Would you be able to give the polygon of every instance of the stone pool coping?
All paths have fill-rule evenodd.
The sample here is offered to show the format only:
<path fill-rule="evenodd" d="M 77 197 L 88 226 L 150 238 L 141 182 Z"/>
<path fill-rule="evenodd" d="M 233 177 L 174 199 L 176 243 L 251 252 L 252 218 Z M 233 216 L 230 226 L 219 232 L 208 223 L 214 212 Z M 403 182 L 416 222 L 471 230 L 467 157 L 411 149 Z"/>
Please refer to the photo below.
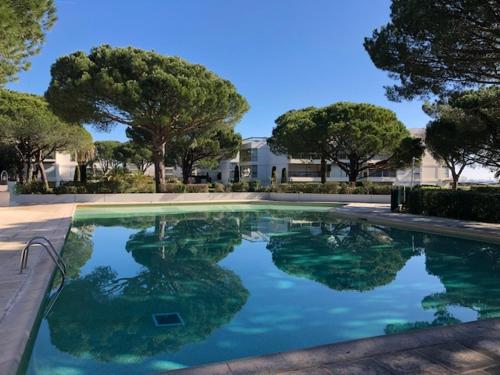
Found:
<path fill-rule="evenodd" d="M 53 241 L 57 251 L 61 251 L 77 204 L 64 204 L 21 206 L 0 208 L 0 256 L 8 252 L 8 261 L 0 263 L 0 375 L 16 374 L 32 331 L 37 322 L 38 314 L 55 267 L 50 258 L 38 251 L 31 252 L 28 271 L 20 276 L 13 270 L 13 264 L 18 265 L 20 251 L 24 243 L 36 234 L 46 234 Z M 475 322 L 398 335 L 364 339 L 297 351 L 239 360 L 182 370 L 178 373 L 197 374 L 207 374 L 276 373 L 299 370 L 293 374 L 308 373 L 328 374 L 343 373 L 367 373 L 371 371 L 387 371 L 372 373 L 398 373 L 393 369 L 387 372 L 388 366 L 378 363 L 372 367 L 372 359 L 357 364 L 358 359 L 375 355 L 379 353 L 395 355 L 396 351 L 412 358 L 426 345 L 442 345 L 444 338 L 452 337 L 445 343 L 455 343 L 476 332 L 485 332 L 486 338 L 491 341 L 496 334 L 500 338 L 500 319 L 491 319 L 485 321 Z M 390 213 L 387 205 L 358 203 L 332 208 L 332 213 L 389 225 L 464 237 L 471 232 L 469 237 L 500 243 L 500 225 L 459 221 L 447 219 Z M 496 364 L 500 365 L 500 339 L 490 345 L 498 356 Z M 483 356 L 491 359 L 492 354 L 483 355 L 474 353 L 460 354 L 461 356 L 481 357 L 485 364 Z M 344 366 L 356 366 L 345 372 L 336 371 Z M 436 362 L 419 358 L 418 365 Z M 256 200 L 244 200 L 232 203 L 255 203 Z M 463 351 L 473 350 L 466 346 L 457 346 Z M 276 201 L 259 200 L 258 202 L 276 204 Z M 185 202 L 181 203 L 215 203 L 198 201 Z M 464 330 L 468 332 L 462 336 L 455 335 Z M 299 203 L 293 201 L 278 203 Z M 331 204 L 335 202 L 314 202 Z M 331 362 L 336 362 L 332 370 Z M 130 205 L 134 202 L 122 202 Z M 384 346 L 387 350 L 382 352 Z"/>
<path fill-rule="evenodd" d="M 427 328 L 412 332 L 362 339 L 298 350 L 223 362 L 189 368 L 158 373 L 158 374 L 187 375 L 228 375 L 251 374 L 277 374 L 300 375 L 310 374 L 325 375 L 347 374 L 351 375 L 382 374 L 432 374 L 436 375 L 459 374 L 483 375 L 499 373 L 500 369 L 500 318 L 495 318 L 450 326 Z"/>

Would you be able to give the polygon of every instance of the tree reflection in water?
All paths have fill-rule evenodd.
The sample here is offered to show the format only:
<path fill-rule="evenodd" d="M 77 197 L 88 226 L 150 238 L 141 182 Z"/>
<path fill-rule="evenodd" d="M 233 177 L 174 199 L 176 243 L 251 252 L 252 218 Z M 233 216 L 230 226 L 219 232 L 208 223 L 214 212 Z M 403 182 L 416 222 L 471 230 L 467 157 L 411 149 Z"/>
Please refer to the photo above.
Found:
<path fill-rule="evenodd" d="M 444 288 L 443 292 L 430 294 L 422 300 L 422 309 L 427 310 L 435 310 L 435 319 L 431 322 L 418 321 L 413 323 L 395 324 L 388 325 L 385 330 L 388 333 L 392 333 L 439 325 L 447 325 L 460 323 L 459 319 L 455 318 L 449 311 L 449 307 L 458 307 L 470 309 L 476 313 L 476 320 L 495 317 L 500 317 L 500 246 L 491 244 L 460 239 L 437 236 L 423 235 L 419 246 L 425 248 L 426 264 L 426 269 L 428 273 L 439 278 Z"/>
<path fill-rule="evenodd" d="M 312 225 L 302 226 L 298 224 L 291 229 L 290 235 L 271 237 L 267 249 L 271 251 L 273 260 L 277 267 L 292 275 L 303 277 L 317 281 L 335 290 L 347 290 L 366 291 L 387 284 L 393 280 L 398 272 L 410 257 L 419 253 L 412 248 L 410 238 L 393 238 L 390 229 L 361 223 L 333 220 L 329 222 L 316 222 Z"/>
<path fill-rule="evenodd" d="M 102 361 L 109 361 L 121 355 L 150 356 L 163 352 L 176 352 L 184 345 L 203 340 L 216 328 L 230 321 L 246 302 L 248 293 L 235 273 L 218 265 L 217 261 L 228 255 L 241 240 L 234 219 L 215 215 L 201 215 L 199 219 L 192 216 L 188 220 L 177 216 L 151 218 L 150 227 L 155 229 L 143 229 L 131 236 L 125 248 L 144 268 L 133 277 L 120 277 L 109 267 L 98 267 L 89 274 L 70 281 L 61 294 L 48 319 L 52 343 L 60 350 L 76 356 L 91 356 Z M 152 318 L 153 313 L 178 312 L 185 322 L 185 326 L 171 327 L 156 327 Z M 129 218 L 128 228 L 134 227 Z"/>
<path fill-rule="evenodd" d="M 391 333 L 431 326 L 457 323 L 450 306 L 464 307 L 476 311 L 478 318 L 500 316 L 500 247 L 476 242 L 415 233 L 364 223 L 336 219 L 325 213 L 277 210 L 243 212 L 215 212 L 182 214 L 87 220 L 75 225 L 65 246 L 64 256 L 69 266 L 69 281 L 48 318 L 52 343 L 60 350 L 78 357 L 89 357 L 102 361 L 112 361 L 123 355 L 147 357 L 162 353 L 178 352 L 187 345 L 205 340 L 218 328 L 230 322 L 247 301 L 249 293 L 236 273 L 217 264 L 240 244 L 243 238 L 253 241 L 265 241 L 275 266 L 287 274 L 318 282 L 335 291 L 369 291 L 391 283 L 413 255 L 426 255 L 426 273 L 439 277 L 445 291 L 427 295 L 421 303 L 422 309 L 435 313 L 431 320 L 387 325 L 384 332 Z M 119 274 L 110 267 L 98 267 L 83 276 L 79 271 L 91 256 L 93 245 L 93 225 L 126 227 L 133 230 L 124 248 L 141 268 L 131 276 Z M 151 318 L 154 313 L 179 312 L 186 325 L 175 327 L 157 327 Z"/>

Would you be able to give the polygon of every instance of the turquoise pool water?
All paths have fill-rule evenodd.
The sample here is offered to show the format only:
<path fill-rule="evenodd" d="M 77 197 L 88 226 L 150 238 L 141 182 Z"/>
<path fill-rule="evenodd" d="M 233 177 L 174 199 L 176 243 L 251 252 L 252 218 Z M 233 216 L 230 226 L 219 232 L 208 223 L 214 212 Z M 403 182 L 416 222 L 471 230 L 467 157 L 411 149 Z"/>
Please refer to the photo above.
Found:
<path fill-rule="evenodd" d="M 170 369 L 300 348 L 427 327 L 500 316 L 500 246 L 486 243 L 403 230 L 333 217 L 325 206 L 249 205 L 205 205 L 201 206 L 114 207 L 86 208 L 77 211 L 63 254 L 69 268 L 69 277 L 63 290 L 46 318 L 41 321 L 25 371 L 29 374 L 150 374 Z M 180 318 L 177 325 L 161 326 L 153 318 L 154 314 L 177 313 Z"/>

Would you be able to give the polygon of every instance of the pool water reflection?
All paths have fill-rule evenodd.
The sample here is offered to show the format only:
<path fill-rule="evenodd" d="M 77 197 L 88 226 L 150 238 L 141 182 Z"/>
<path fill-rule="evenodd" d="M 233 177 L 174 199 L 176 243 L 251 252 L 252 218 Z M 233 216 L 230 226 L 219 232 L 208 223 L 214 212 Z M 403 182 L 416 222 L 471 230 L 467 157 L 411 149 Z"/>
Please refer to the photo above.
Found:
<path fill-rule="evenodd" d="M 26 370 L 27 374 L 147 374 L 169 369 L 299 348 L 426 327 L 500 316 L 500 247 L 486 243 L 408 231 L 336 218 L 319 208 L 298 207 L 240 210 L 235 205 L 231 210 L 127 215 L 88 216 L 75 220 L 64 248 L 63 256 L 69 266 L 67 283 L 48 316 L 41 323 Z M 184 324 L 164 327 L 155 324 L 153 314 L 178 313 Z"/>

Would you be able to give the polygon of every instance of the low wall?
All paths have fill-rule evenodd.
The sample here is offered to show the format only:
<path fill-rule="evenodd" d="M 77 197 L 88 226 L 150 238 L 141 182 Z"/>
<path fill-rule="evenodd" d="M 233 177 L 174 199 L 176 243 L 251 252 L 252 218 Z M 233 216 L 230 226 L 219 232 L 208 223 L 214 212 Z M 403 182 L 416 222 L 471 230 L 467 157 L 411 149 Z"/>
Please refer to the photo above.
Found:
<path fill-rule="evenodd" d="M 349 202 L 372 203 L 390 203 L 390 196 L 386 195 L 342 194 L 277 193 L 267 193 L 235 192 L 233 193 L 161 193 L 157 194 L 153 193 L 115 194 L 63 194 L 59 195 L 51 194 L 27 194 L 15 195 L 12 197 L 15 204 L 46 204 L 69 203 L 157 203 L 190 202 L 243 201 L 262 200 L 285 201 L 324 202 Z"/>

